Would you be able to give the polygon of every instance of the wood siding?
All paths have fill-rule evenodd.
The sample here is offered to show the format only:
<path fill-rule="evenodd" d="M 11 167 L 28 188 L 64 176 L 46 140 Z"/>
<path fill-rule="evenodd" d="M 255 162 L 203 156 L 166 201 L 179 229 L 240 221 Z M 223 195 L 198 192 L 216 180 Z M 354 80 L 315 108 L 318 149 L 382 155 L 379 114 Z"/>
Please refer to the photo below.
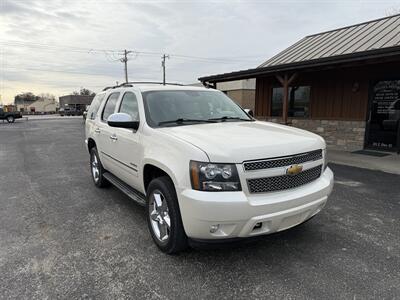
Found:
<path fill-rule="evenodd" d="M 400 63 L 392 63 L 365 67 L 337 69 L 326 71 L 299 73 L 297 78 L 292 85 L 299 86 L 311 86 L 310 103 L 310 119 L 316 119 L 357 120 L 366 120 L 368 108 L 368 98 L 370 83 L 376 80 L 393 79 L 400 79 L 400 72 L 399 74 Z M 279 82 L 273 77 L 256 78 L 256 92 L 255 115 L 263 117 L 269 117 L 271 113 L 271 100 L 273 87 L 280 87 Z"/>
<path fill-rule="evenodd" d="M 272 88 L 279 85 L 278 81 L 272 77 L 273 78 L 257 78 L 256 80 L 255 111 L 255 115 L 258 116 L 270 116 L 271 106 Z"/>

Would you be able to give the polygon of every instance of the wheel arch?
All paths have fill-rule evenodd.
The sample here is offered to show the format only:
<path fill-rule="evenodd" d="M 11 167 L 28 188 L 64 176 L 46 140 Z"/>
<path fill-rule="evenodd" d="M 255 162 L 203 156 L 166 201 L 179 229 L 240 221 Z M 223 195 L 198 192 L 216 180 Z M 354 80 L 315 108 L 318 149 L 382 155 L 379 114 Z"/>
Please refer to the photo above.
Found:
<path fill-rule="evenodd" d="M 174 187 L 176 191 L 176 179 L 171 174 L 173 173 L 168 168 L 164 166 L 160 166 L 159 164 L 152 162 L 148 162 L 144 164 L 143 169 L 143 185 L 144 191 L 145 193 L 148 187 L 148 186 L 153 179 L 160 177 L 167 176 L 172 182 L 174 186 Z"/>
<path fill-rule="evenodd" d="M 88 148 L 89 154 L 92 148 L 97 146 L 95 141 L 93 140 L 95 139 L 89 138 L 88 139 Z"/>

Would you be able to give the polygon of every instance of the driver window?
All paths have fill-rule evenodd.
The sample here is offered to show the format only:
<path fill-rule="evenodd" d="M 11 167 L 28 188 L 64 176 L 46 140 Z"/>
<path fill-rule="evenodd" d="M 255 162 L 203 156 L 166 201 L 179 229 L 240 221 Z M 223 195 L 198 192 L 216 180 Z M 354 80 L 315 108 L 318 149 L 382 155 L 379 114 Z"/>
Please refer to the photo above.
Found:
<path fill-rule="evenodd" d="M 139 117 L 138 104 L 137 99 L 134 93 L 130 92 L 126 92 L 124 95 L 121 103 L 119 112 L 121 113 L 125 113 L 131 116 L 134 122 L 135 121 L 139 121 Z"/>

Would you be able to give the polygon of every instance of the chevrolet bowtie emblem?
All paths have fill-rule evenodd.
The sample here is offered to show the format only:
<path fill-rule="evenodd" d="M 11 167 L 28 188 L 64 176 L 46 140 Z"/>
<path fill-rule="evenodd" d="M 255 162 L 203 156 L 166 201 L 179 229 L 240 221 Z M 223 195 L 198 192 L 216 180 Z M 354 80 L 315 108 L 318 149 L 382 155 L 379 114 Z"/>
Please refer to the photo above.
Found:
<path fill-rule="evenodd" d="M 293 165 L 288 168 L 287 167 L 286 174 L 292 176 L 299 174 L 303 170 L 303 166 L 301 165 Z"/>

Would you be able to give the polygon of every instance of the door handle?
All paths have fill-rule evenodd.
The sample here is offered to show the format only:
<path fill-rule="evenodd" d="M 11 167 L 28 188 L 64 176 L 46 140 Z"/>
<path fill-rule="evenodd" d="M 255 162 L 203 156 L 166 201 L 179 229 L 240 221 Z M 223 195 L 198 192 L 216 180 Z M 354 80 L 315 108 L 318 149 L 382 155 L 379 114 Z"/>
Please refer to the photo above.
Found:
<path fill-rule="evenodd" d="M 114 141 L 118 140 L 117 136 L 114 134 L 110 136 L 110 139 Z"/>
<path fill-rule="evenodd" d="M 99 128 L 95 129 L 94 133 L 95 132 L 96 133 L 100 133 L 100 129 Z"/>

